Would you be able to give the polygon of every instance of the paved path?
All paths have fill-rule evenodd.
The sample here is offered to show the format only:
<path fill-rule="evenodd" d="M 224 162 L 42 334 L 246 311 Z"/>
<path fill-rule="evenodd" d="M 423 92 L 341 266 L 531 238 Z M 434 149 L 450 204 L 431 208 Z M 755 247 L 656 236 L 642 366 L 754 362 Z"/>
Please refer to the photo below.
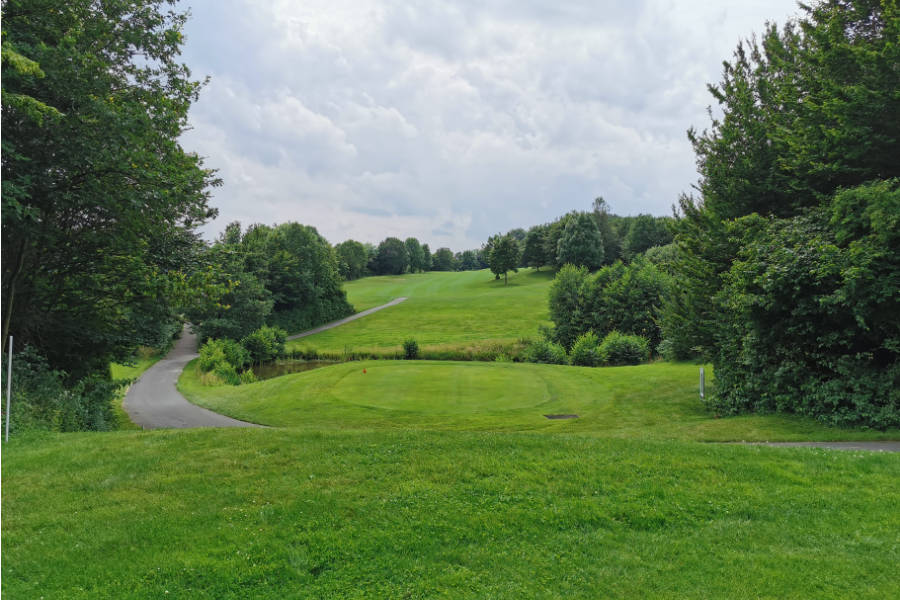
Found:
<path fill-rule="evenodd" d="M 371 308 L 360 312 L 340 320 L 329 323 L 301 333 L 290 336 L 286 339 L 290 340 L 297 339 L 318 333 L 347 323 L 363 317 L 383 309 L 400 303 L 406 300 L 406 297 L 399 297 L 383 305 Z"/>
<path fill-rule="evenodd" d="M 129 390 L 122 405 L 132 421 L 146 429 L 167 428 L 229 427 L 259 427 L 257 425 L 233 419 L 190 403 L 176 390 L 176 382 L 184 367 L 189 361 L 196 357 L 197 337 L 186 328 L 180 338 L 167 356 L 145 371 Z"/>
<path fill-rule="evenodd" d="M 871 451 L 900 452 L 900 441 L 858 441 L 854 442 L 770 442 L 756 443 L 756 445 L 761 445 L 777 447 L 811 447 L 844 450 L 860 450 Z"/>

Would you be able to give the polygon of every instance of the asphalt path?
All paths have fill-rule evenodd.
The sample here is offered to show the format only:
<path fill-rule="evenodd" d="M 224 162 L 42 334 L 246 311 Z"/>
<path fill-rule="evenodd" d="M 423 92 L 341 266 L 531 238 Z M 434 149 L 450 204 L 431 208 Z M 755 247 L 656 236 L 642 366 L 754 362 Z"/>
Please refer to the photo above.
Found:
<path fill-rule="evenodd" d="M 145 371 L 130 388 L 123 403 L 123 407 L 133 422 L 146 429 L 169 428 L 233 427 L 261 427 L 255 424 L 234 419 L 208 410 L 188 402 L 177 390 L 176 383 L 186 364 L 198 356 L 196 336 L 186 326 L 180 338 L 166 357 Z M 365 310 L 343 319 L 323 325 L 288 338 L 297 339 L 336 327 L 405 301 L 407 297 L 399 297 L 383 305 Z"/>
<path fill-rule="evenodd" d="M 342 325 L 381 310 L 398 304 L 406 300 L 406 297 L 399 297 L 383 305 L 371 308 L 360 312 L 340 320 L 329 323 L 301 333 L 290 336 L 286 339 L 290 340 L 302 338 L 311 335 Z"/>
<path fill-rule="evenodd" d="M 227 427 L 259 427 L 259 425 L 241 421 L 204 409 L 187 401 L 176 388 L 176 382 L 186 364 L 198 356 L 196 352 L 197 344 L 196 335 L 185 328 L 180 338 L 167 356 L 145 371 L 127 392 L 123 405 L 131 420 L 145 429 L 170 428 Z"/>

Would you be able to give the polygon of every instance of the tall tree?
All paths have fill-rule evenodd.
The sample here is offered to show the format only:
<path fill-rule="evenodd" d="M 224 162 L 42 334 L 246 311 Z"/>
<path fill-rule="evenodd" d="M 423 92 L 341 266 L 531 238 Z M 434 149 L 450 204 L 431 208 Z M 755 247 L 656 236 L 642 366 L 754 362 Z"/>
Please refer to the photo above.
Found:
<path fill-rule="evenodd" d="M 339 265 L 342 277 L 346 280 L 351 280 L 361 278 L 365 273 L 368 261 L 368 255 L 366 247 L 362 243 L 352 240 L 348 240 L 339 244 L 335 247 L 339 261 Z"/>
<path fill-rule="evenodd" d="M 52 2 L 47 0 L 9 0 L 3 3 L 3 32 L 2 191 L 3 335 L 12 332 L 19 343 L 34 345 L 46 354 L 52 366 L 68 371 L 71 377 L 104 369 L 109 359 L 126 355 L 139 340 L 132 323 L 159 319 L 161 305 L 168 321 L 174 315 L 170 299 L 176 294 L 179 270 L 187 270 L 196 253 L 172 254 L 191 236 L 184 236 L 216 213 L 208 205 L 208 188 L 218 182 L 197 156 L 184 151 L 178 141 L 187 124 L 187 112 L 201 85 L 178 60 L 185 16 L 166 9 L 161 0 Z"/>
<path fill-rule="evenodd" d="M 424 270 L 424 252 L 422 246 L 416 238 L 411 237 L 406 239 L 404 243 L 406 247 L 410 272 L 419 272 Z"/>
<path fill-rule="evenodd" d="M 671 219 L 663 217 L 654 217 L 650 215 L 642 214 L 633 219 L 622 245 L 622 251 L 626 260 L 631 260 L 636 256 L 653 247 L 666 245 L 672 242 L 673 235 L 668 224 Z"/>
<path fill-rule="evenodd" d="M 433 258 L 428 244 L 422 244 L 423 257 L 422 266 L 422 270 L 426 272 L 432 270 L 432 264 Z"/>
<path fill-rule="evenodd" d="M 455 259 L 451 249 L 443 247 L 436 250 L 433 256 L 433 261 L 432 270 L 437 271 L 455 271 Z"/>
<path fill-rule="evenodd" d="M 505 284 L 508 285 L 508 271 L 512 270 L 517 273 L 520 255 L 520 248 L 516 239 L 510 234 L 494 239 L 491 249 L 489 259 L 491 271 L 497 275 L 503 275 Z"/>
<path fill-rule="evenodd" d="M 379 244 L 375 261 L 376 272 L 381 275 L 388 274 L 403 274 L 409 265 L 409 259 L 406 245 L 400 239 L 393 237 L 388 237 Z"/>
<path fill-rule="evenodd" d="M 603 264 L 603 241 L 596 223 L 590 214 L 584 213 L 574 213 L 567 221 L 557 246 L 557 263 L 562 264 L 572 264 L 578 266 L 584 266 L 591 270 L 598 268 Z"/>

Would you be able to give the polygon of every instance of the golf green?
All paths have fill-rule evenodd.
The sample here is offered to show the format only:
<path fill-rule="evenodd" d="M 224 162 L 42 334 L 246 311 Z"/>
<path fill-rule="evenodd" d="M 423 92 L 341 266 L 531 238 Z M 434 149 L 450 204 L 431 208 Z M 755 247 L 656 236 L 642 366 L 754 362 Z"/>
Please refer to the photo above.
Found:
<path fill-rule="evenodd" d="M 545 381 L 536 373 L 489 364 L 484 365 L 464 363 L 454 365 L 421 363 L 410 365 L 391 363 L 371 365 L 352 371 L 338 381 L 331 390 L 334 396 L 352 404 L 368 407 L 432 415 L 487 414 L 538 406 L 551 400 L 551 394 Z"/>

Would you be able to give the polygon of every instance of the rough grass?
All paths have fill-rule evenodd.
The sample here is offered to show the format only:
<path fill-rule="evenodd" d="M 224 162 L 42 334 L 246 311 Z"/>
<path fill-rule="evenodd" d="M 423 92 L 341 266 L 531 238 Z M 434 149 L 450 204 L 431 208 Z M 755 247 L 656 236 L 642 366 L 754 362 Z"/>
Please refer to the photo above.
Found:
<path fill-rule="evenodd" d="M 592 368 L 514 363 L 476 363 L 413 361 L 365 361 L 340 364 L 241 386 L 203 387 L 193 362 L 179 380 L 179 388 L 189 400 L 207 408 L 243 420 L 275 426 L 297 427 L 314 430 L 343 429 L 418 429 L 563 432 L 625 438 L 674 439 L 704 441 L 772 441 L 898 439 L 900 432 L 831 428 L 810 419 L 777 415 L 751 415 L 719 419 L 705 409 L 698 398 L 698 365 L 659 363 L 630 367 Z M 579 420 L 549 421 L 543 414 L 580 414 Z"/>
<path fill-rule="evenodd" d="M 13 598 L 511 598 L 888 598 L 896 594 L 896 566 L 900 560 L 900 462 L 897 455 L 597 438 L 565 435 L 400 431 L 361 432 L 227 429 L 58 435 L 12 442 L 3 452 L 3 594 Z"/>
<path fill-rule="evenodd" d="M 510 275 L 508 287 L 496 280 L 490 271 L 440 272 L 394 276 L 371 277 L 345 283 L 348 299 L 358 311 L 384 304 L 398 297 L 408 297 L 406 301 L 334 329 L 289 342 L 288 350 L 312 348 L 328 353 L 390 351 L 399 350 L 404 339 L 414 337 L 423 352 L 465 353 L 470 349 L 492 344 L 511 344 L 522 338 L 536 338 L 539 324 L 549 324 L 547 296 L 553 272 L 525 269 Z"/>

